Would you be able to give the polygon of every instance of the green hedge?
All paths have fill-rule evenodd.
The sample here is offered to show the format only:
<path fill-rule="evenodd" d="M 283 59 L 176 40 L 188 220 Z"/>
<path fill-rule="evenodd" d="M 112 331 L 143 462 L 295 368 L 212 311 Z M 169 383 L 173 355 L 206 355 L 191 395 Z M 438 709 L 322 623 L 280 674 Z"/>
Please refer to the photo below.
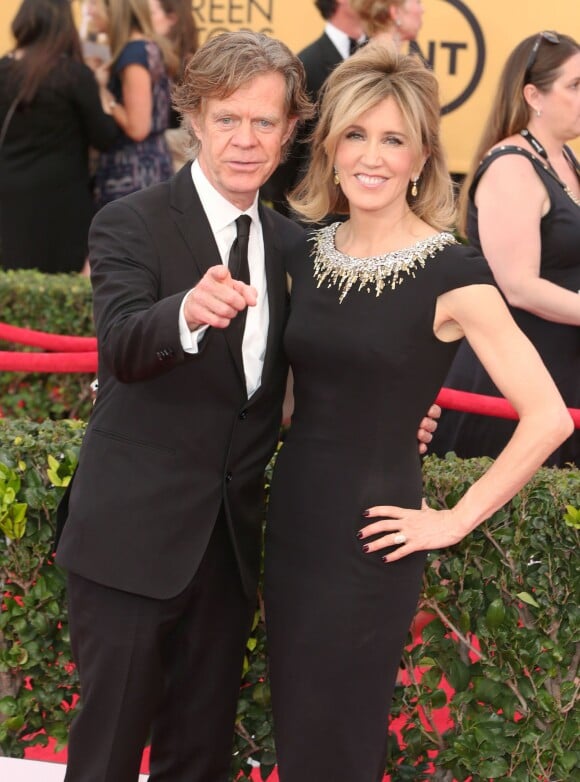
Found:
<path fill-rule="evenodd" d="M 43 274 L 35 270 L 6 271 L 0 270 L 0 320 L 8 324 L 51 333 L 78 336 L 94 336 L 91 289 L 88 278 L 75 274 Z M 0 414 L 10 418 L 27 417 L 35 420 L 71 418 L 87 419 L 92 403 L 90 384 L 95 376 L 82 373 L 77 374 L 17 373 L 1 372 L 0 377 Z M 19 351 L 32 349 L 2 341 L 0 349 Z"/>
<path fill-rule="evenodd" d="M 580 470 L 542 469 L 517 497 L 459 546 L 432 554 L 426 572 L 421 608 L 433 616 L 423 631 L 421 641 L 405 650 L 405 684 L 397 688 L 393 714 L 407 717 L 403 733 L 404 749 L 393 735 L 388 767 L 393 780 L 482 780 L 569 782 L 579 759 L 578 668 L 580 653 L 579 571 L 576 558 L 579 542 Z M 78 685 L 69 651 L 63 574 L 46 559 L 51 550 L 55 508 L 77 460 L 84 425 L 71 421 L 37 423 L 22 421 L 0 421 L 0 526 L 7 537 L 0 540 L 0 574 L 5 599 L 0 622 L 0 746 L 6 755 L 21 756 L 26 746 L 45 742 L 50 735 L 63 746 Z M 262 612 L 260 607 L 248 649 L 237 723 L 234 766 L 249 777 L 248 757 L 261 762 L 264 779 L 275 763 Z M 430 459 L 425 462 L 425 494 L 434 506 L 452 506 L 483 469 L 486 460 Z M 455 726 L 442 735 L 436 729 L 435 711 L 448 706 Z M 451 684 L 455 694 L 450 700 L 443 679 Z M 435 772 L 429 769 L 433 753 L 437 753 Z"/>

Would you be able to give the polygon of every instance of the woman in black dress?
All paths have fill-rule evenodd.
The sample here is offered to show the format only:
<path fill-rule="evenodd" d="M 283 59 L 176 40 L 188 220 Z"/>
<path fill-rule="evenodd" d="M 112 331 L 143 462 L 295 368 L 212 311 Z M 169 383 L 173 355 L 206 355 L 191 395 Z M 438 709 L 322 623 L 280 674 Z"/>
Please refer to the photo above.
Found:
<path fill-rule="evenodd" d="M 389 707 L 404 642 L 417 603 L 426 551 L 455 544 L 513 495 L 571 430 L 572 422 L 554 385 L 527 338 L 516 328 L 481 255 L 457 243 L 447 229 L 452 219 L 452 192 L 439 141 L 439 107 L 436 78 L 417 57 L 400 55 L 383 44 L 372 43 L 337 68 L 327 81 L 308 174 L 292 203 L 304 218 L 318 222 L 327 212 L 346 212 L 349 220 L 318 230 L 296 247 L 291 269 L 291 312 L 284 341 L 294 376 L 295 412 L 274 472 L 267 526 L 265 592 L 275 734 L 281 782 L 378 782 L 384 774 Z M 415 435 L 422 414 L 439 389 L 464 334 L 520 414 L 520 426 L 499 459 L 450 511 L 423 509 L 421 465 Z"/>
<path fill-rule="evenodd" d="M 82 61 L 81 46 L 72 16 L 70 0 L 24 0 L 11 24 L 16 46 L 11 53 L 0 59 L 0 266 L 6 269 L 37 268 L 45 272 L 81 271 L 86 256 L 88 227 L 93 211 L 89 180 L 88 161 L 89 145 L 104 150 L 114 142 L 118 132 L 116 124 L 103 110 L 98 86 L 91 71 Z"/>
<path fill-rule="evenodd" d="M 461 194 L 462 228 L 472 245 L 485 256 L 519 326 L 534 344 L 569 408 L 580 408 L 580 166 L 566 143 L 580 136 L 580 45 L 568 36 L 546 32 L 526 38 L 514 49 L 503 70 L 495 103 L 476 153 L 474 165 Z M 516 422 L 477 415 L 445 411 L 433 447 L 440 456 L 451 450 L 464 458 L 484 455 L 496 457 L 514 431 Z M 499 396 L 499 391 L 467 343 L 461 347 L 444 385 L 485 395 Z M 580 467 L 580 430 L 575 433 L 545 461 L 550 466 L 562 466 L 570 462 Z"/>

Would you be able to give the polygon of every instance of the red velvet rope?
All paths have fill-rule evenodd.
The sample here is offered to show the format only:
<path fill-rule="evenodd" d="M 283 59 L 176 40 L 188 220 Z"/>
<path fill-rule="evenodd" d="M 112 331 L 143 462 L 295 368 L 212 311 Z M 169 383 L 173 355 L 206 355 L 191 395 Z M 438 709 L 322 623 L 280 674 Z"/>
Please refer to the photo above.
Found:
<path fill-rule="evenodd" d="M 0 323 L 0 339 L 17 344 L 35 347 L 48 351 L 54 351 L 63 353 L 74 352 L 93 352 L 97 350 L 97 341 L 95 337 L 83 337 L 53 334 L 10 325 L 5 323 Z"/>
<path fill-rule="evenodd" d="M 5 351 L 0 351 L 0 371 L 23 372 L 70 373 L 97 373 L 97 351 L 75 353 L 70 352 L 52 353 L 29 353 Z"/>
<path fill-rule="evenodd" d="M 436 401 L 442 408 L 508 419 L 519 419 L 516 411 L 506 399 L 497 397 L 477 394 L 443 387 L 437 397 Z M 580 428 L 580 409 L 568 408 L 576 428 Z"/>
<path fill-rule="evenodd" d="M 28 372 L 81 373 L 97 373 L 97 339 L 92 337 L 76 337 L 52 334 L 8 325 L 0 322 L 0 339 L 57 352 L 49 353 L 27 353 L 7 351 L 0 351 L 0 371 Z M 481 395 L 449 388 L 442 388 L 436 401 L 442 408 L 508 419 L 517 419 L 518 415 L 509 402 L 503 398 Z M 580 428 L 580 409 L 568 408 L 576 428 Z"/>

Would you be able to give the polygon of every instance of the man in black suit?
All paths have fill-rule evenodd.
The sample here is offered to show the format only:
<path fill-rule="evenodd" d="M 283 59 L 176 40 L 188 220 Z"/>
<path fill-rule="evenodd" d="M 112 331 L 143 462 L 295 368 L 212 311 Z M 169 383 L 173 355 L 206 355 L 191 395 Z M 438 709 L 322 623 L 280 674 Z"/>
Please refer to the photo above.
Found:
<path fill-rule="evenodd" d="M 302 65 L 284 44 L 259 34 L 241 32 L 214 37 L 195 53 L 176 103 L 190 122 L 197 157 L 170 181 L 109 204 L 95 217 L 89 239 L 96 328 L 99 344 L 99 390 L 70 491 L 59 510 L 63 525 L 57 549 L 57 562 L 68 570 L 71 641 L 81 680 L 82 707 L 71 728 L 67 782 L 132 782 L 137 779 L 142 750 L 151 731 L 151 782 L 227 782 L 243 654 L 254 610 L 259 565 L 264 469 L 277 443 L 287 369 L 280 345 L 288 305 L 284 252 L 302 233 L 297 224 L 258 204 L 258 189 L 276 167 L 298 121 L 309 115 Z M 234 260 L 243 264 L 245 243 L 250 282 L 227 266 Z"/>
<path fill-rule="evenodd" d="M 298 55 L 305 68 L 307 90 L 311 99 L 315 102 L 327 77 L 334 68 L 351 54 L 365 39 L 363 29 L 357 13 L 351 8 L 349 0 L 315 0 L 315 4 L 326 23 L 324 30 L 320 37 L 304 48 Z M 316 118 L 300 128 L 286 160 L 277 169 L 262 189 L 262 196 L 271 202 L 275 209 L 288 216 L 289 212 L 286 195 L 297 183 L 308 164 L 309 154 L 308 138 L 314 127 Z"/>

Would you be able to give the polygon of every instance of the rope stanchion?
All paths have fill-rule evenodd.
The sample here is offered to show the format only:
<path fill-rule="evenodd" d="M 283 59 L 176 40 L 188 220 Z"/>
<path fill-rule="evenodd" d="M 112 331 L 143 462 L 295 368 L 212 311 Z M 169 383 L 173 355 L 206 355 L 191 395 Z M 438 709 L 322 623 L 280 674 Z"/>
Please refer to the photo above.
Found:
<path fill-rule="evenodd" d="M 97 373 L 97 351 L 75 353 L 66 352 L 60 353 L 29 353 L 6 351 L 0 351 L 0 371 L 20 372 L 59 373 Z"/>
<path fill-rule="evenodd" d="M 518 420 L 518 415 L 514 408 L 506 399 L 497 397 L 477 394 L 444 387 L 443 386 L 435 402 L 443 408 L 462 412 L 473 413 L 507 419 Z M 580 428 L 580 409 L 568 408 L 576 428 Z"/>
<path fill-rule="evenodd" d="M 97 341 L 95 337 L 83 337 L 54 334 L 11 325 L 4 323 L 0 323 L 0 339 L 17 344 L 40 348 L 44 350 L 64 353 L 83 352 L 93 352 L 97 350 Z"/>
<path fill-rule="evenodd" d="M 93 337 L 82 337 L 53 334 L 15 326 L 0 322 L 0 339 L 11 342 L 38 348 L 53 352 L 41 353 L 30 353 L 6 351 L 0 351 L 0 371 L 25 372 L 70 373 L 95 373 L 97 369 L 97 339 Z M 442 408 L 506 419 L 518 420 L 518 414 L 505 398 L 484 395 L 443 387 L 435 400 Z M 568 408 L 576 428 L 580 430 L 580 409 Z"/>

